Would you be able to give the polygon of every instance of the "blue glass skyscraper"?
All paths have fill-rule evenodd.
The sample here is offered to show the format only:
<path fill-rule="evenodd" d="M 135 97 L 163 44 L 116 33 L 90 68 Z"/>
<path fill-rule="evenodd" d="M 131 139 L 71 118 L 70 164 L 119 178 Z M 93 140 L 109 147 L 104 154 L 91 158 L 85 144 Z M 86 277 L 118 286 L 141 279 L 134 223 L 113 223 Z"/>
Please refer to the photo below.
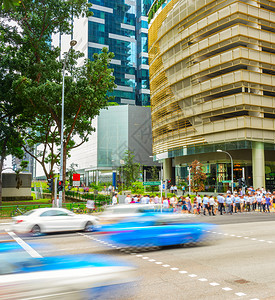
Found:
<path fill-rule="evenodd" d="M 133 104 L 145 106 L 150 105 L 149 77 L 148 54 L 148 26 L 146 14 L 154 0 L 89 0 L 93 4 L 92 9 L 94 15 L 88 19 L 88 56 L 91 60 L 93 53 L 100 52 L 103 47 L 106 47 L 116 55 L 111 62 L 111 66 L 114 70 L 115 80 L 117 87 L 113 94 L 116 103 L 123 104 Z"/>

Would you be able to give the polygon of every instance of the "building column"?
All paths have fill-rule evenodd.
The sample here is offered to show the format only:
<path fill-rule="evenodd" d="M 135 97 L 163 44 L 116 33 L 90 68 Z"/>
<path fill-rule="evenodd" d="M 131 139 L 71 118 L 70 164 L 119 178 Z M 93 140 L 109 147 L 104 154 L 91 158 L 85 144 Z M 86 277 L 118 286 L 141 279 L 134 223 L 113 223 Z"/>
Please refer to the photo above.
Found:
<path fill-rule="evenodd" d="M 168 158 L 163 160 L 163 180 L 167 180 L 165 179 L 171 180 L 172 178 L 172 158 Z"/>
<path fill-rule="evenodd" d="M 260 188 L 263 187 L 265 188 L 265 166 L 264 147 L 264 143 L 262 142 L 252 142 L 252 163 L 253 181 L 253 185 L 254 189 Z"/>
<path fill-rule="evenodd" d="M 84 171 L 85 173 L 84 172 L 85 176 L 85 186 L 88 187 L 89 185 L 89 171 Z"/>
<path fill-rule="evenodd" d="M 96 177 L 95 181 L 97 186 L 99 183 L 99 170 L 94 171 L 97 173 L 95 175 Z"/>

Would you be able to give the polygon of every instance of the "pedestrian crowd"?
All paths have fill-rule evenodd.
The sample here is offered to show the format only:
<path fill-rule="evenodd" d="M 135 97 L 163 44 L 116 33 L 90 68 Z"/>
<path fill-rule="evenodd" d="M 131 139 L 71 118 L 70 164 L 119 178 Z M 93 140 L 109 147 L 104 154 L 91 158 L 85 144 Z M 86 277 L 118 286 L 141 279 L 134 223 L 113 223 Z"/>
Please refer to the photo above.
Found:
<path fill-rule="evenodd" d="M 269 190 L 267 191 L 263 188 L 254 190 L 253 187 L 249 187 L 246 191 L 240 190 L 235 190 L 232 194 L 229 190 L 225 193 L 221 193 L 216 196 L 210 196 L 201 194 L 197 194 L 192 200 L 190 195 L 177 197 L 176 194 L 172 194 L 172 196 L 168 198 L 164 197 L 160 198 L 158 194 L 154 196 L 144 195 L 136 195 L 132 196 L 128 194 L 125 199 L 125 204 L 137 203 L 146 204 L 162 204 L 163 209 L 180 213 L 189 213 L 209 215 L 224 214 L 229 214 L 247 212 L 257 211 L 266 213 L 270 213 L 271 209 L 273 209 L 273 204 L 275 204 L 275 190 L 272 194 Z M 118 204 L 117 194 L 115 194 L 112 200 L 112 205 Z"/>

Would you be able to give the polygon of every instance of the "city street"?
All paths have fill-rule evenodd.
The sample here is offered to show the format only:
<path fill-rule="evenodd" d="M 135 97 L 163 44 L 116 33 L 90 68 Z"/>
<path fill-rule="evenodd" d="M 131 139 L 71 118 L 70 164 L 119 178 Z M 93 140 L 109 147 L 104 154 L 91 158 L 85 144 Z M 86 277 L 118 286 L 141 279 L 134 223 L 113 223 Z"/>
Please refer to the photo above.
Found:
<path fill-rule="evenodd" d="M 171 247 L 155 251 L 132 253 L 125 253 L 113 245 L 103 243 L 98 235 L 91 233 L 84 233 L 52 234 L 34 238 L 19 235 L 15 236 L 18 243 L 22 239 L 42 256 L 83 253 L 92 253 L 112 255 L 136 265 L 138 280 L 126 291 L 128 299 L 232 299 L 275 299 L 274 255 L 275 247 L 275 236 L 274 232 L 275 222 L 275 213 L 265 214 L 255 212 L 220 216 L 200 216 L 196 217 L 199 221 L 219 224 L 218 230 L 210 233 L 216 240 L 208 245 L 191 247 Z M 8 224 L 3 224 L 2 229 L 1 240 L 12 240 L 14 236 L 8 229 Z M 37 247 L 31 243 L 45 243 L 45 249 Z"/>

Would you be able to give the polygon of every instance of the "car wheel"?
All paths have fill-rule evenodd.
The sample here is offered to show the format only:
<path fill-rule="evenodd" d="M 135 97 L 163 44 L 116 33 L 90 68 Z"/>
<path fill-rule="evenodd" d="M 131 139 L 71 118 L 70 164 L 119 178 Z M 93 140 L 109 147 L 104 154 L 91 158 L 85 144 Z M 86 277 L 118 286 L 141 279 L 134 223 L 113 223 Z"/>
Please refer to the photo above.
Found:
<path fill-rule="evenodd" d="M 39 226 L 38 225 L 34 225 L 31 230 L 31 232 L 33 236 L 37 236 L 41 235 L 41 230 Z"/>
<path fill-rule="evenodd" d="M 196 246 L 197 242 L 195 238 L 191 237 L 187 240 L 184 240 L 181 244 L 182 247 L 192 247 Z"/>
<path fill-rule="evenodd" d="M 93 223 L 89 221 L 85 224 L 84 231 L 87 232 L 93 231 Z"/>

